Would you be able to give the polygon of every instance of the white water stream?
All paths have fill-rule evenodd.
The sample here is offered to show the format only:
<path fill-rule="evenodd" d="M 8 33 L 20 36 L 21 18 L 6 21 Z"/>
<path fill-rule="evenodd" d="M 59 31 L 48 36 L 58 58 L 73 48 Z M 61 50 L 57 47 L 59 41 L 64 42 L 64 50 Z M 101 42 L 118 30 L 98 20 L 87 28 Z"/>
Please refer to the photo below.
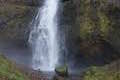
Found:
<path fill-rule="evenodd" d="M 44 0 L 44 3 L 42 8 L 39 8 L 39 10 L 37 14 L 36 19 L 33 21 L 35 22 L 32 30 L 31 31 L 29 38 L 29 42 L 32 44 L 33 54 L 32 63 L 33 63 L 32 65 L 35 70 L 49 71 L 53 71 L 54 70 L 56 65 L 58 62 L 59 47 L 57 35 L 57 18 L 56 14 L 58 9 L 58 4 L 59 0 Z"/>

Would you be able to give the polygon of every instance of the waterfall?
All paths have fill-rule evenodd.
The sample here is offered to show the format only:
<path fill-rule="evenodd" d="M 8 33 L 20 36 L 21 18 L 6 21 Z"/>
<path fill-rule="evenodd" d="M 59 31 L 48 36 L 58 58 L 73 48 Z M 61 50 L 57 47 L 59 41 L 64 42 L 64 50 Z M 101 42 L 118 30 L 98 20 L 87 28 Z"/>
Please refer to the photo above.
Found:
<path fill-rule="evenodd" d="M 54 70 L 56 65 L 58 62 L 58 58 L 59 48 L 57 32 L 58 32 L 57 29 L 57 18 L 56 13 L 58 9 L 58 2 L 60 1 L 56 0 L 44 0 L 44 3 L 42 8 L 39 8 L 39 10 L 33 24 L 34 24 L 33 29 L 31 31 L 29 38 L 29 42 L 32 46 L 33 52 L 32 65 L 33 69 L 38 70 L 46 71 L 50 71 Z"/>

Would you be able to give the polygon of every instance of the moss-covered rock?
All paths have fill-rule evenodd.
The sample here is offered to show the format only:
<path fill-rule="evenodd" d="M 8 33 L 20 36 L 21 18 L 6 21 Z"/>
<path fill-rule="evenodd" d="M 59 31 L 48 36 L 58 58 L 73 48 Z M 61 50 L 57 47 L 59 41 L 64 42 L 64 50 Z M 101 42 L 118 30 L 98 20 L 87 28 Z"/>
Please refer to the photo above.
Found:
<path fill-rule="evenodd" d="M 65 65 L 61 67 L 57 67 L 55 70 L 56 74 L 59 76 L 67 77 L 69 73 L 68 72 L 68 67 Z"/>

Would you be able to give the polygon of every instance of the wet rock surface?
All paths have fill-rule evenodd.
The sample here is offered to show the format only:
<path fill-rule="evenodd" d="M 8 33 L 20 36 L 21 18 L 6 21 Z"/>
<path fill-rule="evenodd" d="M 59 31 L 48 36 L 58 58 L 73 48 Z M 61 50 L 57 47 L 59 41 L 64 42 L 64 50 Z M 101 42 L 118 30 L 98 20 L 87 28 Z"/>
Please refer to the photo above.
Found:
<path fill-rule="evenodd" d="M 66 44 L 68 49 L 68 53 L 67 53 L 69 58 L 67 59 L 74 61 L 72 60 L 77 60 L 74 62 L 77 66 L 79 62 L 86 65 L 90 63 L 93 64 L 106 64 L 106 62 L 111 62 L 119 58 L 120 54 L 119 47 L 120 46 L 119 43 L 120 38 L 119 31 L 119 22 L 120 10 L 119 12 L 120 6 L 117 5 L 120 3 L 119 0 L 108 0 L 104 1 L 96 0 L 85 0 L 87 1 L 79 0 L 69 0 L 64 3 L 64 8 L 63 15 L 64 19 L 61 21 L 64 21 L 61 26 L 65 27 L 64 28 L 66 40 Z M 114 57 L 117 56 L 117 58 Z M 105 63 L 104 61 L 105 59 Z"/>
<path fill-rule="evenodd" d="M 58 76 L 67 77 L 68 77 L 69 73 L 68 68 L 65 64 L 65 66 L 59 67 L 56 68 L 55 71 Z"/>

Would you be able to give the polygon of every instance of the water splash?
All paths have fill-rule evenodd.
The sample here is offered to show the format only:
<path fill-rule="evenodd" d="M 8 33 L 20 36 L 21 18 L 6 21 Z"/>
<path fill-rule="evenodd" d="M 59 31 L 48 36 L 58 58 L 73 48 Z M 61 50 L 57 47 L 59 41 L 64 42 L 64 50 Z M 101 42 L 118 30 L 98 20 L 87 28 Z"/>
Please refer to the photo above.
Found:
<path fill-rule="evenodd" d="M 60 1 L 56 0 L 45 0 L 44 4 L 42 8 L 40 8 L 34 21 L 34 25 L 29 37 L 29 41 L 32 45 L 33 51 L 33 60 L 32 58 L 33 63 L 33 65 L 32 63 L 34 69 L 37 70 L 39 69 L 43 71 L 50 71 L 54 70 L 56 65 L 58 62 L 59 45 L 58 43 L 57 36 L 57 18 L 56 14 L 58 7 L 58 2 Z"/>

